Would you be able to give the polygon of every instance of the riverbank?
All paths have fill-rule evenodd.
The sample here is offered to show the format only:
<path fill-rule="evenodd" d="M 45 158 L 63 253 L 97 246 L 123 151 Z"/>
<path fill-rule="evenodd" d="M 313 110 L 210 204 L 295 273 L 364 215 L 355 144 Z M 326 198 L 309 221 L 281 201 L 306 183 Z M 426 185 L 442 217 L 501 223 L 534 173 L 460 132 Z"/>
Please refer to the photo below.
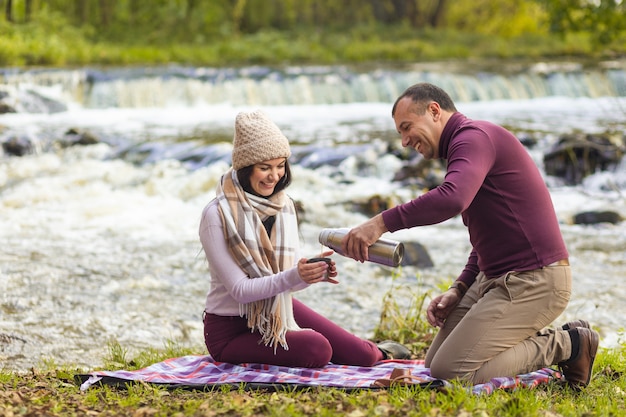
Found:
<path fill-rule="evenodd" d="M 95 370 L 139 370 L 168 359 L 191 355 L 205 355 L 204 347 L 167 341 L 162 348 L 147 348 L 130 357 L 128 349 L 118 343 L 110 342 L 101 367 L 94 368 L 68 364 L 60 366 L 53 361 L 42 362 L 26 371 L 0 371 L 0 411 L 3 416 L 27 415 L 74 416 L 219 416 L 223 415 L 292 417 L 345 415 L 352 417 L 397 416 L 467 416 L 471 415 L 507 417 L 532 416 L 550 417 L 565 416 L 620 415 L 626 410 L 626 379 L 624 375 L 626 347 L 622 344 L 612 349 L 601 348 L 596 359 L 592 381 L 580 394 L 557 380 L 531 388 L 497 389 L 490 393 L 474 394 L 465 386 L 456 383 L 444 390 L 439 391 L 409 387 L 394 387 L 388 390 L 360 390 L 348 391 L 324 386 L 301 389 L 287 388 L 278 390 L 239 388 L 226 385 L 211 389 L 168 388 L 163 385 L 143 383 L 130 384 L 125 387 L 95 384 L 84 391 L 79 390 L 80 376 Z M 422 305 L 409 310 L 398 304 L 396 297 L 405 292 L 405 288 L 397 287 L 385 295 L 385 311 L 376 330 L 377 337 L 404 340 L 419 357 L 423 357 L 423 351 L 416 350 L 411 341 L 427 339 L 433 332 L 422 318 Z M 414 333 L 406 329 L 417 329 Z"/>

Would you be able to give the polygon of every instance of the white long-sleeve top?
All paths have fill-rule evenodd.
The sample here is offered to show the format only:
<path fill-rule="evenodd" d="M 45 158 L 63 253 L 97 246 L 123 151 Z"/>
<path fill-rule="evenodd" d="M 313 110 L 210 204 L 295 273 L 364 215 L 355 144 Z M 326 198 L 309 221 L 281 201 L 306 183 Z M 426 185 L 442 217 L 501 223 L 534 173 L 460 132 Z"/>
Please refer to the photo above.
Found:
<path fill-rule="evenodd" d="M 208 262 L 210 275 L 210 288 L 206 297 L 205 312 L 223 316 L 239 316 L 240 312 L 239 305 L 271 297 L 286 291 L 298 291 L 309 286 L 300 278 L 297 268 L 297 262 L 299 258 L 299 248 L 296 248 L 295 262 L 293 268 L 271 275 L 250 279 L 234 260 L 225 240 L 221 218 L 216 200 L 212 200 L 203 211 L 199 229 L 199 236 Z M 293 233 L 299 233 L 295 229 Z"/>

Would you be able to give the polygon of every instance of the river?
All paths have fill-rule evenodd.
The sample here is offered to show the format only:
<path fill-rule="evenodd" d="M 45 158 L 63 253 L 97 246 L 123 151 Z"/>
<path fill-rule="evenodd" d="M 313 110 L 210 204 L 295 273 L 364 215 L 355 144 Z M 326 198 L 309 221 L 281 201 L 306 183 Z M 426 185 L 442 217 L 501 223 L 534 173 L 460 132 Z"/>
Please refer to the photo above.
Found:
<path fill-rule="evenodd" d="M 101 365 L 111 341 L 118 341 L 131 356 L 143 348 L 161 348 L 169 341 L 203 349 L 201 314 L 209 279 L 197 232 L 200 212 L 213 196 L 217 180 L 227 167 L 235 114 L 262 107 L 294 143 L 294 181 L 288 192 L 305 207 L 301 231 L 304 256 L 315 256 L 321 249 L 316 237 L 323 227 L 351 227 L 367 219 L 348 203 L 380 195 L 397 202 L 406 201 L 423 191 L 390 181 L 403 162 L 387 151 L 389 144 L 399 144 L 390 114 L 392 100 L 409 84 L 420 81 L 436 82 L 451 92 L 460 111 L 470 117 L 505 124 L 521 136 L 533 136 L 538 144 L 528 150 L 542 170 L 542 155 L 563 133 L 624 131 L 626 124 L 626 62 L 609 62 L 592 69 L 570 63 L 544 63 L 500 73 L 483 70 L 470 73 L 443 65 L 358 72 L 342 67 L 215 69 L 175 67 L 145 69 L 5 70 L 0 73 L 0 89 L 16 112 L 0 115 L 0 141 L 18 137 L 33 144 L 32 152 L 21 157 L 4 155 L 0 158 L 0 367 L 22 370 L 45 363 L 74 365 L 88 369 Z M 586 318 L 602 333 L 602 347 L 612 347 L 622 342 L 626 302 L 626 224 L 573 225 L 572 216 L 581 211 L 610 209 L 626 216 L 623 193 L 626 186 L 626 166 L 611 172 L 598 172 L 577 186 L 565 186 L 559 179 L 546 176 L 568 248 L 574 279 L 574 296 L 558 323 L 577 318 Z M 378 322 L 383 294 L 394 285 L 407 285 L 419 292 L 433 292 L 453 279 L 463 266 L 469 250 L 467 233 L 458 217 L 441 224 L 389 234 L 388 238 L 422 243 L 435 263 L 431 268 L 404 267 L 398 270 L 334 256 L 340 270 L 340 285 L 320 284 L 304 290 L 296 296 L 360 336 L 369 337 Z M 95 145 L 63 147 L 58 142 L 70 128 L 93 134 L 101 142 Z"/>

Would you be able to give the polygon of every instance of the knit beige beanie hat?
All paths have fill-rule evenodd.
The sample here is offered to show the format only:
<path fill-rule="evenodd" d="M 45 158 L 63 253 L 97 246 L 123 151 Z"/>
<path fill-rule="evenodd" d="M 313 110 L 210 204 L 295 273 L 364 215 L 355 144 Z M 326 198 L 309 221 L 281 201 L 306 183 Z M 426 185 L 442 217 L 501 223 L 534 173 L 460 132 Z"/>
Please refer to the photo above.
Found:
<path fill-rule="evenodd" d="M 283 134 L 275 123 L 273 123 L 263 111 L 259 110 L 250 113 L 240 112 L 236 117 L 232 156 L 232 165 L 235 170 L 261 162 L 282 157 L 288 158 L 291 154 L 290 148 L 288 140 Z"/>

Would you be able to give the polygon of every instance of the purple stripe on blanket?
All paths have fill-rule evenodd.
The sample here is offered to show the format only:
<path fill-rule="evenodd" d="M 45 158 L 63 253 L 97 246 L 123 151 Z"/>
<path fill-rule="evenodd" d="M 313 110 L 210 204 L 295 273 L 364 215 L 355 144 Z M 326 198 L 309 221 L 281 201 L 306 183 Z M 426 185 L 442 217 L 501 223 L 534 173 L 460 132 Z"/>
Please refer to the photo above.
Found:
<path fill-rule="evenodd" d="M 297 368 L 253 363 L 237 365 L 215 361 L 208 355 L 191 355 L 169 359 L 136 371 L 95 371 L 84 377 L 89 377 L 81 384 L 81 390 L 85 390 L 102 379 L 107 377 L 127 381 L 141 381 L 149 383 L 168 384 L 180 386 L 211 386 L 223 384 L 281 384 L 301 386 L 322 386 L 342 388 L 369 388 L 376 379 L 388 378 L 394 368 L 408 369 L 413 376 L 419 377 L 425 382 L 440 381 L 430 376 L 430 370 L 424 366 L 424 360 L 384 360 L 371 367 L 362 367 L 330 364 L 323 368 L 316 369 L 306 368 Z M 550 368 L 546 368 L 512 378 L 494 378 L 489 382 L 471 387 L 472 392 L 477 394 L 490 393 L 497 389 L 533 388 L 537 385 L 560 379 L 562 374 Z M 449 385 L 448 381 L 443 381 L 444 385 Z"/>

